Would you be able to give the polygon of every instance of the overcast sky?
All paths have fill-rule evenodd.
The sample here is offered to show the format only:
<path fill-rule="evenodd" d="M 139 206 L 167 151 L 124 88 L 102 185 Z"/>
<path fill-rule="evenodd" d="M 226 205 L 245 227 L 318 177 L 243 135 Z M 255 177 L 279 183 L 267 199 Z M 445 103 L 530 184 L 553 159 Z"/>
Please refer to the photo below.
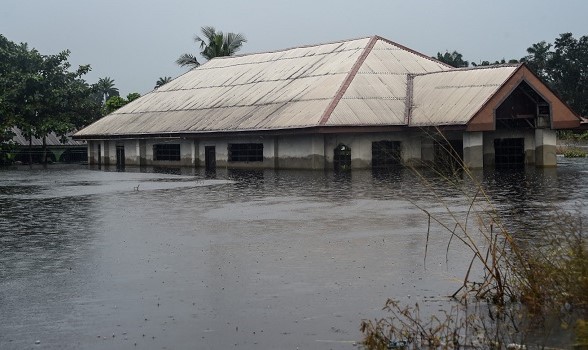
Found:
<path fill-rule="evenodd" d="M 374 0 L 337 1 L 325 0 L 227 0 L 221 1 L 165 0 L 3 0 L 0 9 L 0 33 L 15 42 L 26 42 L 44 54 L 53 54 L 65 49 L 71 50 L 70 62 L 74 65 L 90 64 L 93 70 L 85 78 L 90 84 L 102 77 L 111 77 L 123 96 L 131 92 L 147 93 L 153 88 L 158 78 L 165 76 L 177 77 L 188 69 L 176 66 L 175 61 L 183 52 L 199 53 L 193 38 L 202 26 L 209 25 L 225 32 L 241 32 L 249 39 L 240 53 L 271 51 L 298 46 L 378 35 L 428 55 L 456 50 L 463 54 L 466 60 L 473 61 L 521 58 L 531 44 L 544 40 L 552 43 L 560 33 L 571 32 L 577 37 L 588 34 L 588 0 Z"/>

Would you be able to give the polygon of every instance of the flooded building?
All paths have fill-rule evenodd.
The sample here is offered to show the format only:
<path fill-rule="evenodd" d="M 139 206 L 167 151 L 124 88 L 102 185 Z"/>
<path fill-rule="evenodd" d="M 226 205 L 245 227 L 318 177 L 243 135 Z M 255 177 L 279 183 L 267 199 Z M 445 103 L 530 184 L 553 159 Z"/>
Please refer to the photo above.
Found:
<path fill-rule="evenodd" d="M 111 165 L 190 166 L 240 168 L 310 169 L 385 168 L 406 164 L 417 165 L 457 158 L 470 168 L 493 166 L 517 167 L 527 165 L 556 166 L 556 130 L 579 127 L 580 118 L 534 74 L 523 64 L 457 69 L 384 38 L 375 36 L 366 38 L 260 53 L 214 59 L 128 104 L 75 134 L 75 138 L 89 141 L 88 158 L 91 164 Z"/>
<path fill-rule="evenodd" d="M 81 140 L 74 140 L 70 135 L 61 137 L 52 132 L 47 135 L 44 139 L 33 136 L 27 138 L 19 128 L 15 127 L 10 129 L 14 135 L 12 139 L 13 148 L 7 152 L 12 160 L 28 164 L 31 160 L 35 163 L 43 163 L 45 155 L 48 162 L 75 163 L 82 163 L 87 162 L 88 151 L 86 142 Z"/>

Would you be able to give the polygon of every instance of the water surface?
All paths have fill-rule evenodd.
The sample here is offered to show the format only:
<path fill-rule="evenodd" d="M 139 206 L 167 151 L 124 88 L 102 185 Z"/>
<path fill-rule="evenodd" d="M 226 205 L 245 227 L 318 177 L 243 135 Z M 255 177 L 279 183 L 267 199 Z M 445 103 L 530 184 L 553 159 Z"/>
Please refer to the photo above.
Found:
<path fill-rule="evenodd" d="M 432 228 L 424 261 L 428 216 L 414 205 L 419 204 L 438 216 L 447 216 L 447 205 L 457 216 L 466 214 L 470 205 L 462 190 L 429 173 L 421 179 L 409 170 L 374 174 L 368 170 L 345 174 L 316 171 L 219 171 L 213 174 L 183 169 L 176 175 L 153 172 L 104 172 L 73 166 L 46 169 L 0 169 L 0 349 L 43 349 L 210 349 L 233 348 L 350 349 L 360 340 L 359 321 L 383 316 L 381 308 L 389 296 L 410 303 L 417 300 L 433 311 L 445 306 L 446 297 L 458 288 L 470 258 L 461 247 L 451 244 L 447 255 L 448 235 L 439 227 Z M 491 196 L 493 202 L 512 229 L 532 235 L 538 212 L 547 212 L 553 208 L 573 209 L 588 198 L 588 161 L 561 159 L 559 168 L 508 173 L 488 171 L 474 174 Z"/>

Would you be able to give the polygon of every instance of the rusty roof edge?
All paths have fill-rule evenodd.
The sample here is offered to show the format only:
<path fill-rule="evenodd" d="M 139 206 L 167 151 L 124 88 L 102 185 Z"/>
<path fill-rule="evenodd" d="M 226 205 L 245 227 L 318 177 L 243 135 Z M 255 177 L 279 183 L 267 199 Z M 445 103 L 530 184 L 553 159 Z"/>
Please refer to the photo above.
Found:
<path fill-rule="evenodd" d="M 413 107 L 413 99 L 414 83 L 414 79 L 415 75 L 413 74 L 407 74 L 407 85 L 406 89 L 405 108 L 405 113 L 404 120 L 405 124 L 409 126 L 411 123 L 411 119 Z"/>
<path fill-rule="evenodd" d="M 354 78 L 365 61 L 367 57 L 372 50 L 378 40 L 381 40 L 381 38 L 377 36 L 373 36 L 368 43 L 350 71 L 348 75 L 345 79 L 331 102 L 323 114 L 319 122 L 321 126 L 325 125 L 329 119 L 332 113 L 347 90 Z"/>
<path fill-rule="evenodd" d="M 465 124 L 468 125 L 487 105 L 496 94 L 499 91 L 519 72 L 524 65 L 523 63 L 517 65 L 519 66 L 514 70 L 509 75 L 497 88 L 493 93 L 488 96 L 484 102 L 470 117 L 466 122 Z"/>
<path fill-rule="evenodd" d="M 501 64 L 499 65 L 482 66 L 474 67 L 469 67 L 453 68 L 449 70 L 443 70 L 427 72 L 417 73 L 411 73 L 413 76 L 418 77 L 439 74 L 448 74 L 458 72 L 472 71 L 479 70 L 485 70 L 503 68 L 514 67 L 518 68 L 523 64 Z"/>
<path fill-rule="evenodd" d="M 529 68 L 527 64 L 523 62 L 519 66 L 523 67 L 542 83 L 543 83 L 548 90 L 567 108 L 571 111 L 573 115 L 575 115 L 577 119 L 581 122 L 583 118 L 579 113 L 572 109 L 570 105 L 560 96 L 560 94 L 553 89 L 538 76 L 533 70 Z"/>

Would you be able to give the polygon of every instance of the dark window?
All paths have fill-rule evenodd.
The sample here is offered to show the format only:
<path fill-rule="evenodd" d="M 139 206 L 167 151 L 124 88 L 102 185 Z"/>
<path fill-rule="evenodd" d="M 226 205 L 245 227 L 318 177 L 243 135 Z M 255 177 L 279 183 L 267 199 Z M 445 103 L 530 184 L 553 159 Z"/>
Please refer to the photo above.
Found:
<path fill-rule="evenodd" d="M 463 140 L 443 140 L 441 141 L 435 142 L 434 150 L 435 154 L 434 157 L 435 169 L 440 172 L 450 174 L 458 172 L 463 169 Z"/>
<path fill-rule="evenodd" d="M 263 162 L 263 143 L 246 143 L 242 144 L 228 144 L 228 157 L 230 162 Z"/>
<path fill-rule="evenodd" d="M 372 142 L 372 167 L 375 169 L 388 169 L 400 165 L 401 146 L 399 141 L 378 141 L 376 142 Z"/>
<path fill-rule="evenodd" d="M 167 161 L 181 161 L 180 150 L 180 144 L 157 144 L 153 146 L 154 160 Z"/>
<path fill-rule="evenodd" d="M 343 144 L 339 144 L 334 150 L 334 167 L 336 171 L 346 171 L 351 169 L 351 148 Z"/>
<path fill-rule="evenodd" d="M 506 138 L 502 139 L 494 139 L 495 155 L 495 164 L 496 168 L 508 169 L 519 168 L 524 168 L 525 163 L 524 138 Z"/>

